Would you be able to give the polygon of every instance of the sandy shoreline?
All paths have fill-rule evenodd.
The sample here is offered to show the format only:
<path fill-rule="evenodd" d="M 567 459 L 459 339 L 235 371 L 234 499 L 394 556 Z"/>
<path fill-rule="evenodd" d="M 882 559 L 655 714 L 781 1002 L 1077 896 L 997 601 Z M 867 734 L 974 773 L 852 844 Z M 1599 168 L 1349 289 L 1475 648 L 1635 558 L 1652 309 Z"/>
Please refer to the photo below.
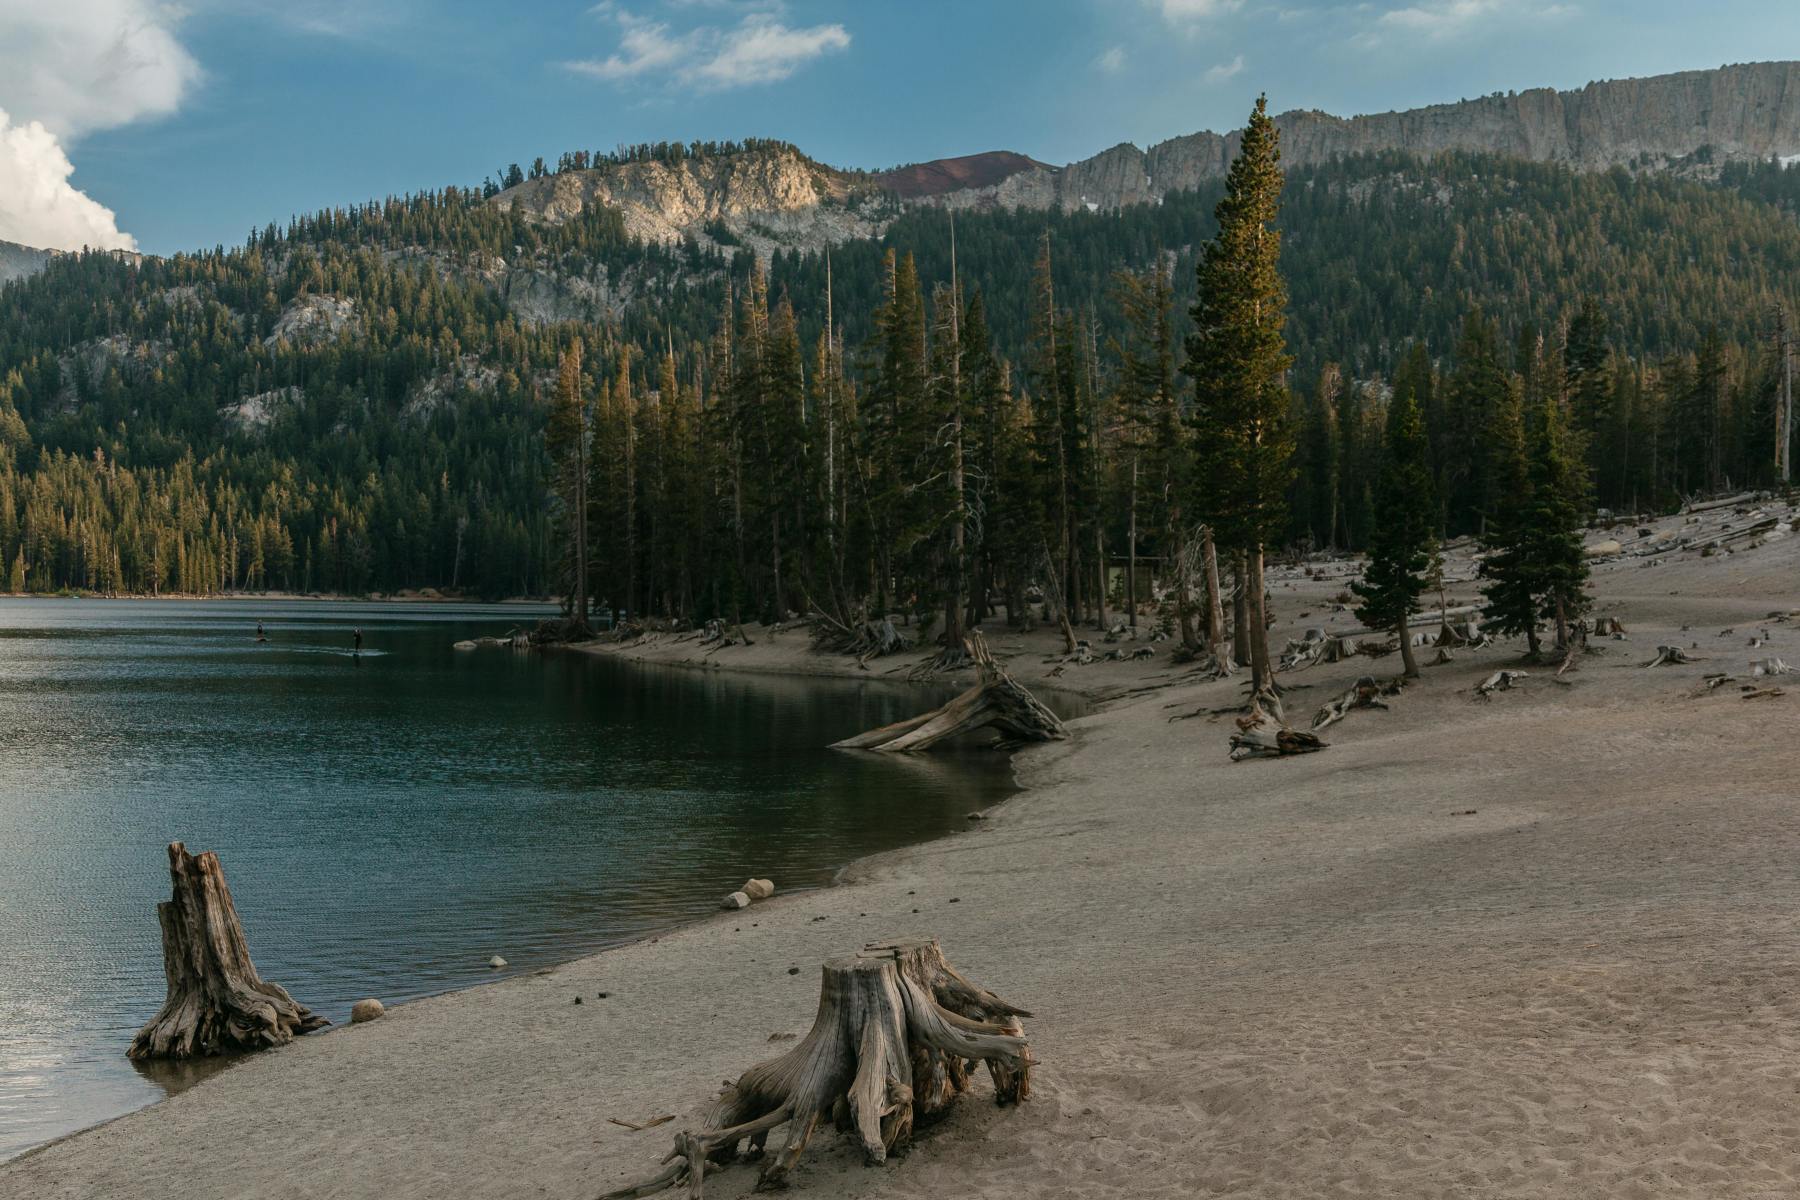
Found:
<path fill-rule="evenodd" d="M 1776 1196 L 1796 1191 L 1800 924 L 1800 814 L 1791 741 L 1800 694 L 1744 702 L 1733 687 L 1687 699 L 1702 674 L 1772 652 L 1800 663 L 1800 622 L 1761 625 L 1766 613 L 1800 606 L 1800 538 L 1735 555 L 1608 564 L 1597 575 L 1604 610 L 1625 620 L 1631 640 L 1606 643 L 1560 686 L 1544 670 L 1489 704 L 1469 699 L 1472 683 L 1517 654 L 1507 646 L 1434 668 L 1387 713 L 1357 713 L 1329 732 L 1327 752 L 1279 762 L 1227 764 L 1223 718 L 1169 722 L 1170 715 L 1228 703 L 1234 683 L 1195 684 L 1158 662 L 1069 668 L 1059 681 L 1116 701 L 1074 723 L 1075 740 L 1017 757 L 1022 794 L 966 833 L 857 864 L 844 887 L 778 899 L 535 975 L 400 1006 L 385 1018 L 258 1057 L 174 1098 L 0 1167 L 0 1196 L 589 1197 L 645 1171 L 667 1148 L 669 1127 L 634 1133 L 606 1121 L 699 1112 L 722 1079 L 771 1054 L 770 1035 L 803 1032 L 813 1011 L 816 963 L 879 937 L 930 932 L 971 976 L 1036 1010 L 1037 1098 L 1018 1110 L 993 1109 L 980 1088 L 902 1160 L 870 1170 L 825 1135 L 794 1173 L 796 1191 L 819 1196 Z M 1317 624 L 1341 582 L 1277 578 L 1278 637 Z M 1348 662 L 1289 676 L 1300 717 L 1368 667 Z M 1045 681 L 1042 646 L 994 636 L 1021 680 Z M 1658 642 L 1697 643 L 1705 663 L 1643 670 Z M 708 1179 L 709 1196 L 744 1195 L 754 1174 L 737 1168 Z M 695 649 L 669 640 L 624 652 L 647 661 L 679 662 Z M 735 670 L 787 651 L 762 644 L 714 656 Z M 1751 652 L 1745 636 L 1762 626 L 1772 643 Z"/>

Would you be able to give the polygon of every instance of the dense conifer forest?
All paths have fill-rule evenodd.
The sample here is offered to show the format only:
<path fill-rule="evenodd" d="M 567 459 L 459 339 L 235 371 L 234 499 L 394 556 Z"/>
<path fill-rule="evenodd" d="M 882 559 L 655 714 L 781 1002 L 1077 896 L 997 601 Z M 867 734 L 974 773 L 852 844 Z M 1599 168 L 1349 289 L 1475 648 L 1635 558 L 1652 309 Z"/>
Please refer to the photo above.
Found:
<path fill-rule="evenodd" d="M 1048 591 L 1078 620 L 1142 602 L 1151 580 L 1204 570 L 1199 548 L 1230 524 L 1223 463 L 1218 364 L 1209 369 L 1200 280 L 1228 184 L 1115 213 L 905 211 L 879 240 L 759 261 L 741 246 L 637 243 L 606 208 L 551 226 L 487 202 L 496 186 L 455 188 L 330 212 L 255 231 L 239 246 L 161 260 L 71 255 L 0 291 L 0 589 L 156 593 L 272 589 L 358 593 L 428 586 L 482 596 L 585 594 L 607 608 L 688 621 L 907 612 L 940 631 Z M 1494 531 L 1534 471 L 1573 513 L 1666 509 L 1693 493 L 1774 481 L 1775 311 L 1800 299 L 1800 171 L 1728 167 L 1715 185 L 1614 171 L 1596 176 L 1491 157 L 1380 155 L 1287 174 L 1278 219 L 1287 319 L 1253 526 L 1270 553 L 1378 548 L 1394 478 L 1430 481 L 1411 521 L 1437 539 Z M 524 313 L 518 291 L 566 278 L 607 281 L 583 303 Z M 728 145 L 563 156 L 560 170 L 691 153 L 755 152 Z M 1420 453 L 1396 466 L 1387 450 L 1396 427 Z M 1228 570 L 1249 539 L 1241 529 L 1218 547 Z"/>

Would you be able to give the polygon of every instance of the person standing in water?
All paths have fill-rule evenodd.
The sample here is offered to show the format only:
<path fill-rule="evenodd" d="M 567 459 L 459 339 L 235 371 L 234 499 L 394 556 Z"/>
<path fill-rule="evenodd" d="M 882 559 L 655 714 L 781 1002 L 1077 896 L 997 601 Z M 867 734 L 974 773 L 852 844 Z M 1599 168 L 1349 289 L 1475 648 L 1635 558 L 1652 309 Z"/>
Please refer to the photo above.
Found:
<path fill-rule="evenodd" d="M 359 628 L 353 630 L 353 653 L 359 657 L 362 648 L 363 636 Z"/>
<path fill-rule="evenodd" d="M 256 637 L 258 642 L 263 642 L 267 640 L 266 637 L 263 622 L 258 621 L 256 629 Z"/>

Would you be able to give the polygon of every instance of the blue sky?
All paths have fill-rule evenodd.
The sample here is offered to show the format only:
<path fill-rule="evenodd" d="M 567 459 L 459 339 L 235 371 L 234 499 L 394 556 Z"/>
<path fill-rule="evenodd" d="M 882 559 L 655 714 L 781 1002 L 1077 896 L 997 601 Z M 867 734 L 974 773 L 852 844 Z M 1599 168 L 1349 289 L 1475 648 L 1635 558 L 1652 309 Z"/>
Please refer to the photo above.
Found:
<path fill-rule="evenodd" d="M 868 168 L 1003 147 L 1059 163 L 1129 140 L 1139 143 L 1240 123 L 1259 89 L 1277 110 L 1314 107 L 1348 116 L 1521 88 L 1800 56 L 1800 6 L 1789 0 L 1718 0 L 1704 7 L 1672 0 L 1120 0 L 495 0 L 159 0 L 0 0 L 0 240 L 135 245 L 154 254 L 240 241 L 253 225 L 337 203 L 452 183 L 475 184 L 509 162 L 652 139 L 784 137 L 831 164 Z"/>

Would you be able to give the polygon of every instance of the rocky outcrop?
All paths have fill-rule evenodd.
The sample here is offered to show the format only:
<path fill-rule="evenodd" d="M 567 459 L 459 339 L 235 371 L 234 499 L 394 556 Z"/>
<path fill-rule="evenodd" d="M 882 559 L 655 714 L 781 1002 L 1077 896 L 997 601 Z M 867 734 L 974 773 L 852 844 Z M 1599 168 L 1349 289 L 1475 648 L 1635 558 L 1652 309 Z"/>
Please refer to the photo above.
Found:
<path fill-rule="evenodd" d="M 690 237 L 706 245 L 743 243 L 765 254 L 775 249 L 796 246 L 813 247 L 878 235 L 892 213 L 881 192 L 850 175 L 822 166 L 789 147 L 686 158 L 678 162 L 646 161 L 603 165 L 591 170 L 563 172 L 528 181 L 495 196 L 493 203 L 508 210 L 516 206 L 549 223 L 564 223 L 597 202 L 618 209 L 629 232 L 643 239 L 668 242 Z"/>

